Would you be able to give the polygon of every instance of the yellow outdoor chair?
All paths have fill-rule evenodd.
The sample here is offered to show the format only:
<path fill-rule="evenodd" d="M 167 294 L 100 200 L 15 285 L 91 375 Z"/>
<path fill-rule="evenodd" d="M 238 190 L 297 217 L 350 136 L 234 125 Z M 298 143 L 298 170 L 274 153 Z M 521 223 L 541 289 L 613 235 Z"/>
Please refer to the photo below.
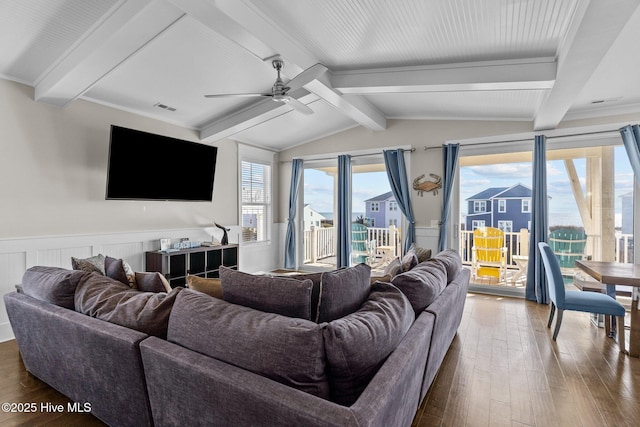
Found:
<path fill-rule="evenodd" d="M 472 274 L 474 279 L 482 276 L 497 278 L 499 283 L 506 281 L 507 259 L 507 249 L 505 242 L 504 232 L 496 228 L 488 227 L 474 229 L 473 236 L 472 259 Z"/>

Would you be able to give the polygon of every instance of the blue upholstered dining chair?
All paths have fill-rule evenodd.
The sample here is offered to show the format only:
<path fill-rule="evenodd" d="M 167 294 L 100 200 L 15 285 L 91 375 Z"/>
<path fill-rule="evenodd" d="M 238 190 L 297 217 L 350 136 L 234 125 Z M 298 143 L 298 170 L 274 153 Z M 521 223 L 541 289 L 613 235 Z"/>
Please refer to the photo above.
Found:
<path fill-rule="evenodd" d="M 556 340 L 562 321 L 564 310 L 570 310 L 616 316 L 618 323 L 618 344 L 621 352 L 626 352 L 625 347 L 624 323 L 625 309 L 619 302 L 607 295 L 595 292 L 570 291 L 566 291 L 562 276 L 560 264 L 550 246 L 546 243 L 542 242 L 538 244 L 540 250 L 549 287 L 549 294 L 551 301 L 551 309 L 547 327 L 550 328 L 557 307 L 558 313 L 555 329 L 553 335 L 553 340 Z"/>

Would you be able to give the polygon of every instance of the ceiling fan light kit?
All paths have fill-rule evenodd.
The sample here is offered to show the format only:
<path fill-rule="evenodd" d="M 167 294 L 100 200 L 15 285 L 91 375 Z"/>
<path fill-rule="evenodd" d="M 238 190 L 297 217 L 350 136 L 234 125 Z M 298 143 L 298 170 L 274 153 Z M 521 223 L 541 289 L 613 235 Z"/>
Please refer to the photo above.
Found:
<path fill-rule="evenodd" d="M 280 75 L 281 69 L 284 68 L 284 62 L 280 59 L 272 59 L 272 66 L 277 72 L 277 77 L 271 89 L 271 93 L 256 93 L 234 94 L 213 94 L 205 95 L 206 98 L 231 97 L 271 97 L 273 101 L 278 102 L 285 103 L 290 106 L 295 110 L 304 114 L 312 114 L 313 110 L 303 103 L 287 94 L 291 87 L 286 86 Z"/>

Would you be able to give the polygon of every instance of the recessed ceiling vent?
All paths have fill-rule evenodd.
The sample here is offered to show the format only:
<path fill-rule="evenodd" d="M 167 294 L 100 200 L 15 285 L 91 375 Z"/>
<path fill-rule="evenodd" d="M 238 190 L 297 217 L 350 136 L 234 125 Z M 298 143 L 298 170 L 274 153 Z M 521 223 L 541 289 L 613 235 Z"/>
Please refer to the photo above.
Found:
<path fill-rule="evenodd" d="M 592 99 L 591 104 L 600 104 L 613 102 L 618 101 L 622 99 L 622 97 L 616 97 L 612 98 L 600 99 L 593 100 Z"/>
<path fill-rule="evenodd" d="M 176 108 L 168 106 L 165 104 L 159 102 L 153 105 L 155 107 L 169 111 L 173 112 L 176 111 Z"/>

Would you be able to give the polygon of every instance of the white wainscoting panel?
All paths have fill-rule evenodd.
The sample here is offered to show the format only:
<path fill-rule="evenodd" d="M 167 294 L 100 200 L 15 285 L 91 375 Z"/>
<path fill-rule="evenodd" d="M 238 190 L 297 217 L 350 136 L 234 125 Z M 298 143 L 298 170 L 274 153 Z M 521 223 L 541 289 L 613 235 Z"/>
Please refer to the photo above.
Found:
<path fill-rule="evenodd" d="M 439 228 L 433 227 L 416 227 L 416 246 L 424 248 L 431 249 L 434 256 L 438 251 Z"/>
<path fill-rule="evenodd" d="M 212 228 L 192 228 L 188 229 L 175 229 L 105 234 L 37 237 L 5 239 L 0 239 L 0 295 L 15 291 L 15 285 L 20 283 L 25 270 L 33 266 L 40 265 L 71 268 L 71 257 L 86 258 L 100 253 L 116 258 L 121 258 L 130 264 L 135 271 L 144 271 L 145 251 L 160 250 L 159 238 L 169 238 L 176 241 L 184 237 L 194 241 L 210 241 L 213 234 L 219 241 L 222 231 Z M 0 299 L 0 342 L 14 338 L 4 306 L 4 301 Z M 264 253 L 254 253 L 242 263 L 250 264 L 252 259 L 267 259 L 275 251 L 269 246 Z M 240 226 L 231 226 L 229 238 L 232 243 L 237 243 Z M 240 253 L 243 256 L 241 248 Z"/>

